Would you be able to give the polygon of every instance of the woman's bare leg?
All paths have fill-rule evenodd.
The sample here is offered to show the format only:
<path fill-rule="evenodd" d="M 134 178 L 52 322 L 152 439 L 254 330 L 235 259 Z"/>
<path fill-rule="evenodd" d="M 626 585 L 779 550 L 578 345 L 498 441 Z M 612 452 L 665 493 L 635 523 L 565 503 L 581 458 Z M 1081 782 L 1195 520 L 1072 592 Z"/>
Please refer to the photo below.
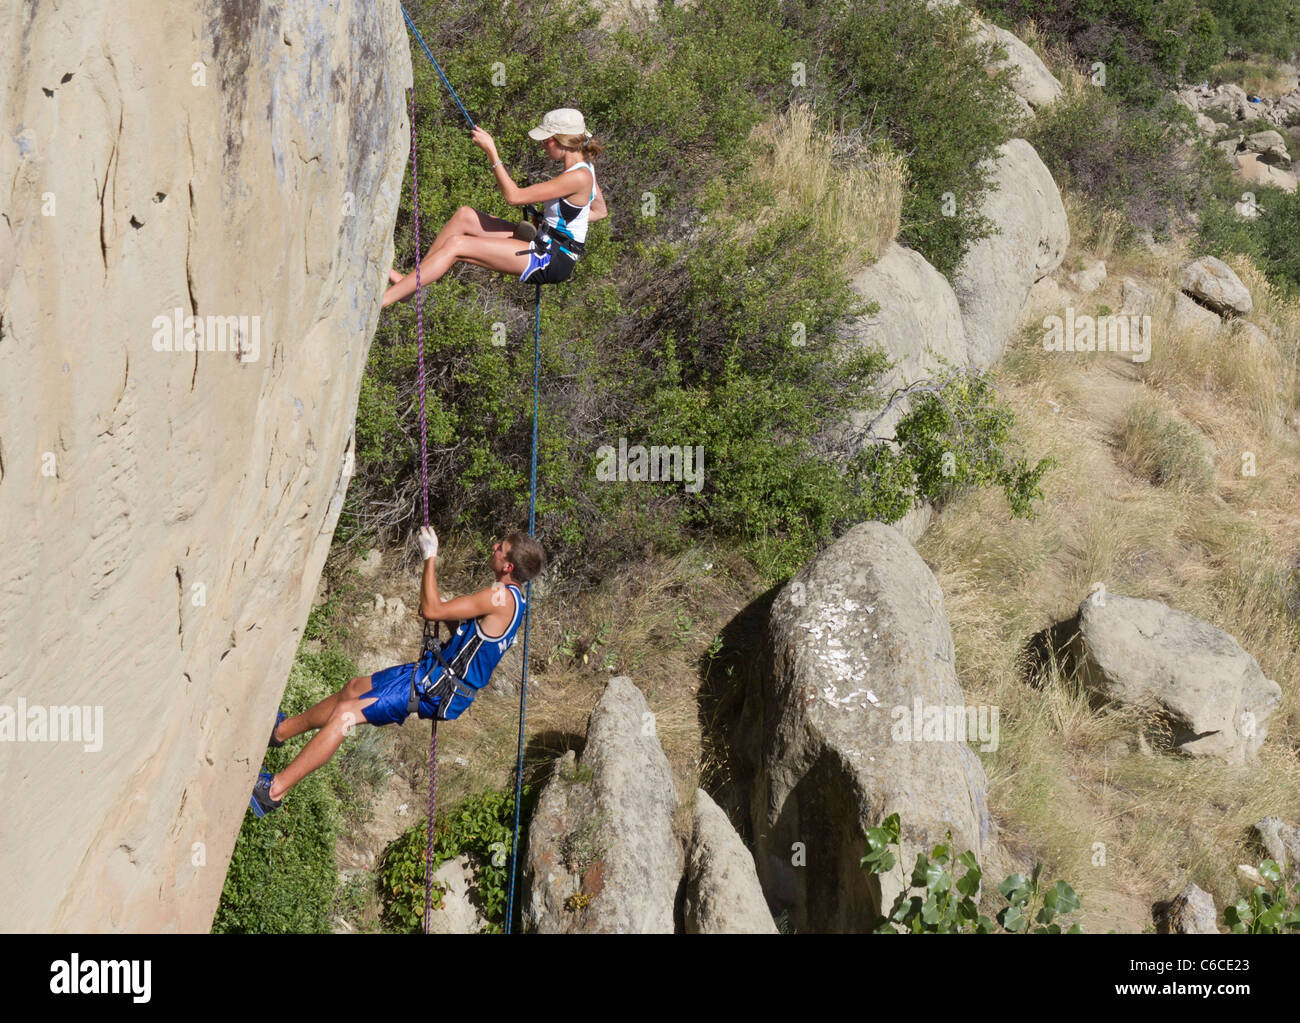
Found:
<path fill-rule="evenodd" d="M 427 251 L 420 265 L 420 286 L 437 281 L 456 262 L 455 257 L 443 267 L 443 261 L 435 259 L 439 251 L 444 250 L 455 240 L 465 238 L 513 239 L 515 223 L 483 213 L 471 207 L 461 207 L 449 220 Z M 391 287 L 386 291 L 382 305 L 386 306 L 415 293 L 415 272 L 403 275 L 394 269 L 389 276 Z M 478 265 L 488 265 L 476 259 L 465 259 Z M 521 266 L 517 273 L 524 272 Z"/>
<path fill-rule="evenodd" d="M 470 262 L 502 273 L 522 274 L 528 265 L 528 244 L 513 238 L 457 235 L 448 238 L 444 244 L 430 251 L 420 265 L 420 286 L 437 281 L 458 261 Z M 415 274 L 411 273 L 387 289 L 382 304 L 386 306 L 410 296 L 416 290 Z"/>

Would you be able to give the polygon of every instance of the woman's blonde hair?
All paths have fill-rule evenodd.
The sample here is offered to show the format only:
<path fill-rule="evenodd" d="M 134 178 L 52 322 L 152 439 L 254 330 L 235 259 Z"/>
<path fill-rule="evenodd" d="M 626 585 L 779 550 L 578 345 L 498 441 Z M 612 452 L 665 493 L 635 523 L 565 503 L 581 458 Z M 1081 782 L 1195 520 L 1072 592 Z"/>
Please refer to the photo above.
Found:
<path fill-rule="evenodd" d="M 604 151 L 604 146 L 595 137 L 588 135 L 574 135 L 557 133 L 553 137 L 560 146 L 567 149 L 582 152 L 586 157 L 593 158 L 600 156 Z"/>

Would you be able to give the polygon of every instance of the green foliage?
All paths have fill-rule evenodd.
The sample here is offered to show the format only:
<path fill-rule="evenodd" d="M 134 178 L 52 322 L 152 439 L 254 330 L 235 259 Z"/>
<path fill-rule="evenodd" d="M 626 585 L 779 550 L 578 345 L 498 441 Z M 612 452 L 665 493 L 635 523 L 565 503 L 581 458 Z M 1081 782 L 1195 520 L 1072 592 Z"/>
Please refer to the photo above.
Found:
<path fill-rule="evenodd" d="M 907 886 L 897 895 L 888 917 L 879 917 L 873 929 L 878 933 L 991 933 L 999 930 L 1011 933 L 1082 933 L 1077 922 L 1065 932 L 1057 919 L 1078 910 L 1080 903 L 1071 886 L 1062 880 L 1045 889 L 1040 881 L 1042 865 L 1036 863 L 1030 878 L 1017 874 L 1005 878 L 997 888 L 1009 904 L 997 914 L 996 923 L 978 912 L 978 898 L 983 875 L 974 854 L 969 849 L 954 858 L 950 832 L 944 844 L 936 845 L 929 855 L 919 853 Z M 861 858 L 861 866 L 878 876 L 892 870 L 897 860 L 889 846 L 898 847 L 901 856 L 901 826 L 898 814 L 892 814 L 878 827 L 867 831 L 868 852 Z M 954 876 L 957 865 L 965 869 L 959 878 Z"/>
<path fill-rule="evenodd" d="M 1242 185 L 1234 183 L 1221 190 L 1219 196 L 1207 203 L 1203 212 L 1198 248 L 1221 259 L 1236 251 L 1251 256 L 1270 281 L 1284 293 L 1295 293 L 1300 287 L 1300 247 L 1295 240 L 1300 234 L 1300 191 L 1288 194 L 1276 188 L 1258 187 L 1251 189 L 1262 215 L 1253 219 L 1242 218 L 1233 211 L 1233 204 L 1242 199 Z"/>
<path fill-rule="evenodd" d="M 1046 36 L 1067 41 L 1078 61 L 1087 68 L 1097 61 L 1106 64 L 1106 89 L 1133 106 L 1154 106 L 1163 91 L 1184 80 L 1201 80 L 1224 53 L 1225 43 L 1211 3 L 1200 0 L 982 0 L 977 6 L 994 21 L 1008 27 L 1023 21 L 1033 21 Z"/>
<path fill-rule="evenodd" d="M 1224 908 L 1224 921 L 1233 933 L 1274 934 L 1300 930 L 1300 904 L 1297 900 L 1297 892 L 1274 860 L 1266 859 L 1258 868 L 1259 874 L 1269 885 L 1255 885 L 1246 897 Z"/>
<path fill-rule="evenodd" d="M 1012 441 L 1014 414 L 998 399 L 987 376 L 955 373 L 938 393 L 922 395 L 895 429 L 901 451 L 897 458 L 916 475 L 916 494 L 928 502 L 940 503 L 969 487 L 1001 486 L 1014 517 L 1029 517 L 1034 500 L 1042 500 L 1041 479 L 1057 462 L 1047 456 L 1031 467 L 1024 458 L 1010 458 L 1006 452 Z"/>
<path fill-rule="evenodd" d="M 212 933 L 328 933 L 337 877 L 334 851 L 339 825 L 338 807 L 339 767 L 333 760 L 297 784 L 278 810 L 259 820 L 248 810 L 236 841 L 212 929 Z M 310 654 L 300 650 L 290 673 L 282 704 L 288 715 L 296 715 L 343 686 L 355 673 L 355 666 L 336 650 Z M 286 766 L 303 744 L 300 739 L 266 752 L 265 768 L 274 773 Z"/>
<path fill-rule="evenodd" d="M 474 890 L 491 933 L 503 932 L 509 881 L 510 855 L 514 821 L 514 795 L 512 791 L 487 791 L 437 815 L 434 828 L 433 871 L 449 860 L 468 853 L 475 868 Z M 379 887 L 384 906 L 384 922 L 391 929 L 404 932 L 419 932 L 423 919 L 427 822 L 423 820 L 390 843 L 379 862 Z M 534 786 L 523 786 L 525 814 L 536 794 Z M 442 892 L 435 883 L 434 909 L 440 909 Z"/>
<path fill-rule="evenodd" d="M 1264 54 L 1283 60 L 1290 59 L 1300 47 L 1300 10 L 1292 0 L 1203 0 L 1206 7 L 1213 12 L 1222 39 L 1230 52 Z"/>
<path fill-rule="evenodd" d="M 1194 128 L 1188 111 L 1167 101 L 1154 110 L 1124 108 L 1108 90 L 1087 86 L 1075 92 L 1067 92 L 1057 102 L 1040 111 L 1027 135 L 1060 186 L 1078 190 L 1093 204 L 1124 212 L 1126 242 L 1136 228 L 1164 234 L 1175 224 L 1184 223 L 1205 202 L 1219 153 L 1190 145 Z"/>
<path fill-rule="evenodd" d="M 909 193 L 905 202 L 899 241 L 918 251 L 941 272 L 950 276 L 971 243 L 994 232 L 995 226 L 977 212 L 991 181 L 986 161 L 1009 136 L 1019 113 L 1007 68 L 991 75 L 986 68 L 993 64 L 993 50 L 975 34 L 967 12 L 961 5 L 931 10 L 923 0 L 903 0 L 892 4 L 840 4 L 823 26 L 817 42 L 825 46 L 830 66 L 818 73 L 838 112 L 842 109 L 849 123 L 882 128 L 899 151 L 908 154 Z M 944 210 L 945 196 L 951 196 L 956 208 L 950 215 Z"/>
<path fill-rule="evenodd" d="M 990 49 L 975 39 L 962 11 L 930 11 L 924 2 L 824 7 L 779 0 L 708 0 L 666 7 L 644 31 L 605 32 L 590 6 L 464 0 L 452 7 L 415 3 L 411 11 L 475 118 L 492 129 L 503 158 L 519 184 L 554 174 L 524 133 L 548 106 L 578 106 L 609 150 L 597 166 L 612 217 L 592 225 L 584 258 L 571 282 L 544 290 L 537 516 L 540 532 L 572 588 L 607 575 L 650 551 L 673 554 L 699 534 L 738 543 L 761 571 L 781 576 L 878 506 L 897 519 L 914 484 L 906 466 L 882 465 L 883 479 L 866 485 L 825 442 L 826 432 L 879 402 L 880 352 L 849 352 L 838 342 L 841 327 L 863 309 L 843 275 L 844 251 L 819 233 L 811 211 L 774 207 L 772 198 L 734 185 L 761 155 L 750 129 L 788 104 L 792 64 L 808 61 L 806 92 L 837 141 L 876 139 L 910 153 L 902 238 L 943 270 L 954 267 L 969 243 L 991 227 L 975 214 L 988 181 L 983 162 L 1008 135 L 1015 107 L 1005 73 L 989 77 Z M 533 362 L 531 288 L 470 268 L 459 268 L 424 293 L 434 526 L 497 534 L 522 519 L 527 506 Z M 401 303 L 381 317 L 357 413 L 358 468 L 341 517 L 339 536 L 388 540 L 409 529 L 419 504 L 414 308 Z M 417 60 L 417 144 L 420 156 L 422 245 L 460 205 L 510 215 L 432 71 Z M 630 444 L 704 449 L 704 486 L 597 480 L 598 450 Z M 413 262 L 410 199 L 404 195 L 396 241 L 398 267 Z M 490 67 L 507 53 L 506 87 L 491 84 Z M 945 193 L 957 203 L 955 216 L 942 215 Z"/>

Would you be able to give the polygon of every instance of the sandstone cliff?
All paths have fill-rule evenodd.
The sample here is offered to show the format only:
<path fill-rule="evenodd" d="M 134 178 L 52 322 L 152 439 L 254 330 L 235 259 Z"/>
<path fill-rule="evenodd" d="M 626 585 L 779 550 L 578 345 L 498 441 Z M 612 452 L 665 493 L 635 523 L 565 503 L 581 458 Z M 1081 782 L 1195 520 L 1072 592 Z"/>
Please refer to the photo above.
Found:
<path fill-rule="evenodd" d="M 0 835 L 0 930 L 207 930 L 348 481 L 357 397 L 387 268 L 410 131 L 403 97 L 412 79 L 408 45 L 397 0 L 288 1 L 271 7 L 249 0 L 91 0 L 73 5 L 11 3 L 0 4 L 0 536 L 0 731 L 6 706 L 19 733 L 0 743 L 4 828 Z M 40 741 L 28 730 L 48 707 L 102 709 L 102 732 L 94 742 Z"/>

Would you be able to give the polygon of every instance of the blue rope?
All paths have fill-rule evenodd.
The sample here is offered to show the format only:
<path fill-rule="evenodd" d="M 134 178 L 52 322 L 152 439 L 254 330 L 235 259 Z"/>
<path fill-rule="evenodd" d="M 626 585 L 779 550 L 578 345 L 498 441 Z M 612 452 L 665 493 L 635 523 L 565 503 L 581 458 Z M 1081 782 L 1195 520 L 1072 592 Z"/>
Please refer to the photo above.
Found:
<path fill-rule="evenodd" d="M 520 696 L 520 724 L 517 755 L 514 834 L 512 844 L 510 879 L 505 931 L 510 934 L 513 918 L 513 905 L 519 841 L 522 786 L 523 748 L 526 713 L 526 701 L 532 584 L 531 579 L 526 582 L 525 629 L 523 656 L 523 671 Z M 536 285 L 535 308 L 535 338 L 533 427 L 530 481 L 529 534 L 534 535 L 537 482 L 538 418 L 540 365 L 540 340 L 541 324 L 540 307 L 542 286 L 540 282 Z"/>
<path fill-rule="evenodd" d="M 461 102 L 454 89 L 428 47 L 414 22 L 403 6 L 402 12 L 408 26 L 415 36 L 428 59 L 434 66 L 453 99 L 472 129 L 477 125 Z"/>
<path fill-rule="evenodd" d="M 505 928 L 506 933 L 510 933 L 513 919 L 513 906 L 519 842 L 523 759 L 532 588 L 531 579 L 526 582 L 524 625 L 523 670 L 520 698 L 520 722 L 516 771 L 515 816 L 511 855 L 510 880 Z M 540 282 L 536 284 L 533 428 L 530 480 L 529 535 L 534 536 L 537 482 L 537 446 L 540 367 L 541 297 L 542 287 Z M 414 34 L 425 54 L 434 67 L 471 128 L 475 127 L 475 123 L 462 103 L 407 11 L 402 7 L 402 12 L 408 26 Z M 426 863 L 426 908 L 425 931 L 428 932 L 428 863 Z M 431 801 L 436 769 L 436 761 L 431 760 Z M 430 807 L 429 835 L 432 836 L 432 801 Z M 433 726 L 436 737 L 436 717 Z"/>

